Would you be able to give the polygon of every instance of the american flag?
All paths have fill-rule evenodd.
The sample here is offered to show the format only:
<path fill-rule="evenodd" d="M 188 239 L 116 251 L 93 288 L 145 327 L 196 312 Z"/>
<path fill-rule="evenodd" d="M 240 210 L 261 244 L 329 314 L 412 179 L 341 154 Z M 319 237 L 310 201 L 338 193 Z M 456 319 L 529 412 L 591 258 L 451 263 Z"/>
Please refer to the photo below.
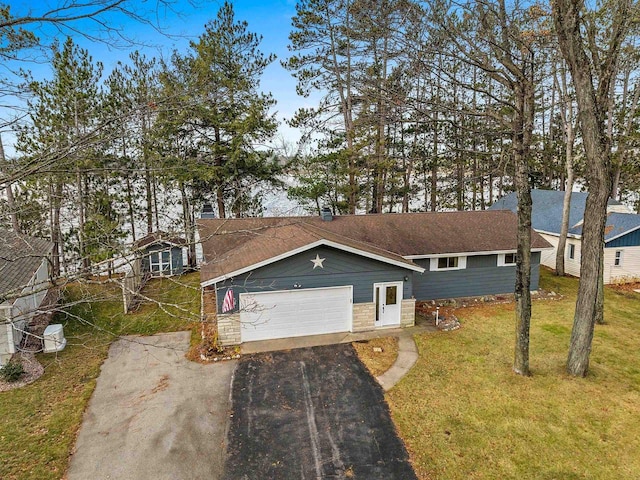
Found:
<path fill-rule="evenodd" d="M 230 287 L 226 293 L 223 301 L 222 308 L 222 312 L 225 313 L 234 309 L 235 307 L 235 300 L 233 291 Z"/>

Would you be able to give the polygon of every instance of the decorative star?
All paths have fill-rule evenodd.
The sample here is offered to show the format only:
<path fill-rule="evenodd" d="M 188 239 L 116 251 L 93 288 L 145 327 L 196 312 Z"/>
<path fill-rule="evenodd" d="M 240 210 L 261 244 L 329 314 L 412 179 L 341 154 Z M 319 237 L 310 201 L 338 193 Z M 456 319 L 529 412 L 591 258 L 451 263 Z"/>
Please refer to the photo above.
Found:
<path fill-rule="evenodd" d="M 316 269 L 317 267 L 324 268 L 323 266 L 323 262 L 327 259 L 325 258 L 320 258 L 318 254 L 317 254 L 315 259 L 311 259 L 310 261 L 314 264 L 313 269 Z"/>

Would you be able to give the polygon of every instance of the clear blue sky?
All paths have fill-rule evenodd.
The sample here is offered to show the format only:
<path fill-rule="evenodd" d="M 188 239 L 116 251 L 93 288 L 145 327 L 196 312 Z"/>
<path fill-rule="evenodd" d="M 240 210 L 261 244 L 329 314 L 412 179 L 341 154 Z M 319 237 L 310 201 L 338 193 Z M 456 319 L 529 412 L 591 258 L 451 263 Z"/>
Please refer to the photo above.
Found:
<path fill-rule="evenodd" d="M 83 21 L 70 24 L 79 32 L 67 30 L 58 31 L 50 25 L 36 31 L 43 41 L 50 42 L 54 38 L 64 39 L 66 35 L 72 36 L 77 43 L 88 49 L 94 59 L 103 62 L 106 76 L 119 60 L 126 62 L 130 51 L 137 49 L 149 56 L 169 56 L 173 49 L 185 51 L 189 42 L 203 33 L 205 24 L 215 17 L 223 2 L 213 0 L 176 0 L 169 9 L 159 8 L 153 21 L 162 26 L 164 35 L 147 25 L 141 24 L 123 16 L 111 14 L 102 17 L 110 27 L 121 29 L 128 39 L 136 40 L 136 45 L 125 44 L 120 48 L 115 48 L 107 43 L 91 41 L 80 33 L 98 36 L 101 32 L 95 22 Z M 289 34 L 291 30 L 291 18 L 295 12 L 295 0 L 266 0 L 262 1 L 241 0 L 232 2 L 237 20 L 247 20 L 250 30 L 263 36 L 261 50 L 265 53 L 275 53 L 278 59 L 266 69 L 260 88 L 265 92 L 271 92 L 277 101 L 275 111 L 280 122 L 279 133 L 286 139 L 293 141 L 299 139 L 299 133 L 285 124 L 284 119 L 291 117 L 298 107 L 314 105 L 314 100 L 298 97 L 295 91 L 296 81 L 279 63 L 289 55 L 287 48 Z M 12 15 L 23 16 L 31 9 L 35 13 L 43 12 L 45 3 L 56 5 L 59 0 L 38 0 L 37 4 L 30 1 L 18 0 L 11 3 Z M 21 66 L 31 70 L 36 78 L 46 78 L 52 74 L 48 65 L 43 63 L 28 63 Z M 157 1 L 151 0 L 153 7 L 141 2 L 140 13 L 148 18 Z"/>

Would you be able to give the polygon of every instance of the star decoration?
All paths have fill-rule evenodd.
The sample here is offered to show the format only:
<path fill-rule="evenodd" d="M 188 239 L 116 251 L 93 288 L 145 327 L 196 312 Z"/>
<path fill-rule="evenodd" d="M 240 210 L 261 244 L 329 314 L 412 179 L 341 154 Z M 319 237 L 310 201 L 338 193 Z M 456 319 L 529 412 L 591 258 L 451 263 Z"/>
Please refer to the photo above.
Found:
<path fill-rule="evenodd" d="M 324 268 L 323 263 L 326 259 L 327 258 L 320 258 L 318 254 L 317 254 L 315 259 L 309 260 L 314 264 L 313 269 L 316 269 L 317 267 Z"/>

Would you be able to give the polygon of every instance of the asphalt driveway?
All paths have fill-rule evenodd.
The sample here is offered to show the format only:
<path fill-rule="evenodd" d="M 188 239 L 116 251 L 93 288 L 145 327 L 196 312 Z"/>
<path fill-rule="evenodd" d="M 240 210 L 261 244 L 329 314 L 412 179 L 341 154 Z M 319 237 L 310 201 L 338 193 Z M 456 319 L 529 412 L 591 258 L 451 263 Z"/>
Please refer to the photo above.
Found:
<path fill-rule="evenodd" d="M 255 354 L 241 359 L 234 375 L 232 391 L 233 414 L 229 434 L 224 478 L 230 480 L 320 479 L 343 478 L 374 480 L 415 479 L 406 450 L 396 433 L 381 389 L 358 359 L 350 344 L 299 349 L 290 351 Z"/>
<path fill-rule="evenodd" d="M 129 337 L 114 343 L 104 364 L 81 427 L 67 475 L 68 480 L 107 479 L 137 480 L 188 479 L 197 478 L 220 479 L 224 460 L 225 433 L 230 411 L 229 390 L 236 361 L 210 365 L 201 365 L 187 361 L 183 356 L 189 344 L 190 332 L 178 332 L 147 337 Z"/>

